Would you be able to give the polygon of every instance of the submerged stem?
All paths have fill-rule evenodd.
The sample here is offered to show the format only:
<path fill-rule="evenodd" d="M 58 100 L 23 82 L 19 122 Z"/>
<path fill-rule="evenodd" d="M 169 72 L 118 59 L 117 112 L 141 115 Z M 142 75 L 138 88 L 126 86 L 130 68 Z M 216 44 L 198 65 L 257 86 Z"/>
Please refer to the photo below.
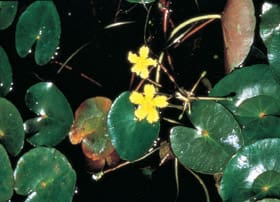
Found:
<path fill-rule="evenodd" d="M 195 17 L 187 20 L 179 25 L 175 28 L 173 30 L 170 35 L 169 39 L 173 37 L 178 31 L 184 27 L 185 27 L 193 23 L 204 20 L 213 19 L 221 19 L 221 15 L 219 14 L 210 14 L 208 15 L 204 15 Z"/>

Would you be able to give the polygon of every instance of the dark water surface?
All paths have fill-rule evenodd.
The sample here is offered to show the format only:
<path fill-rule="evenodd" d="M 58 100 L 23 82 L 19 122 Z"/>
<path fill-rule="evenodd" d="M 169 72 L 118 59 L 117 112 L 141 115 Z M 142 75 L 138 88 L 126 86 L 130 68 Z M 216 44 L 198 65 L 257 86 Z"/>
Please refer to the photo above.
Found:
<path fill-rule="evenodd" d="M 119 2 L 118 0 L 54 0 L 61 18 L 62 28 L 62 33 L 60 49 L 53 62 L 41 67 L 34 64 L 33 53 L 23 59 L 18 57 L 14 45 L 15 22 L 9 29 L 0 32 L 0 40 L 1 44 L 9 56 L 14 71 L 14 87 L 12 92 L 6 97 L 18 107 L 24 120 L 34 116 L 27 108 L 24 103 L 24 95 L 27 88 L 40 81 L 52 81 L 66 96 L 74 111 L 85 99 L 99 95 L 113 99 L 123 91 L 128 90 L 130 75 L 130 64 L 126 61 L 128 50 L 136 51 L 143 43 L 143 32 L 146 15 L 146 11 L 142 5 L 134 6 L 124 1 L 120 2 L 120 14 L 115 17 Z M 181 166 L 179 167 L 180 185 L 180 194 L 176 200 L 176 186 L 174 174 L 174 161 L 168 162 L 156 170 L 150 178 L 142 174 L 141 168 L 149 166 L 155 167 L 159 163 L 157 158 L 152 157 L 142 162 L 132 165 L 109 174 L 97 183 L 92 179 L 89 165 L 81 151 L 80 146 L 72 146 L 67 139 L 60 144 L 56 148 L 66 155 L 77 173 L 77 193 L 72 201 L 79 202 L 155 202 L 201 202 L 205 201 L 203 190 L 200 185 L 191 174 Z M 180 85 L 189 89 L 202 71 L 207 70 L 211 82 L 216 83 L 223 75 L 223 48 L 220 24 L 217 20 L 204 30 L 199 32 L 188 40 L 176 50 L 171 50 L 175 68 L 174 75 Z M 194 0 L 176 0 L 171 5 L 172 11 L 171 15 L 176 25 L 191 17 L 199 14 L 218 13 L 222 11 L 225 0 L 210 1 L 206 0 L 198 0 L 200 8 L 198 9 Z M 153 25 L 149 27 L 148 32 L 154 39 L 150 41 L 150 46 L 156 54 L 165 46 L 165 40 L 161 31 L 161 25 L 162 16 L 158 9 L 156 4 L 151 12 L 151 21 Z M 54 62 L 63 62 L 77 49 L 87 42 L 91 43 L 68 63 L 72 68 L 72 72 L 66 69 L 57 75 L 58 66 Z M 212 201 L 216 202 L 221 201 L 217 193 L 213 176 L 201 175 L 208 186 Z M 134 23 L 104 30 L 103 27 L 115 21 L 134 21 Z M 81 76 L 82 72 L 102 84 L 102 88 L 98 86 Z M 31 1 L 22 0 L 20 4 L 20 13 Z M 12 201 L 23 201 L 25 198 L 14 195 Z M 23 153 L 32 147 L 26 143 Z M 169 125 L 163 127 L 164 131 L 169 131 Z M 205 93 L 205 89 L 201 88 L 200 92 Z M 17 159 L 12 159 L 14 164 Z"/>

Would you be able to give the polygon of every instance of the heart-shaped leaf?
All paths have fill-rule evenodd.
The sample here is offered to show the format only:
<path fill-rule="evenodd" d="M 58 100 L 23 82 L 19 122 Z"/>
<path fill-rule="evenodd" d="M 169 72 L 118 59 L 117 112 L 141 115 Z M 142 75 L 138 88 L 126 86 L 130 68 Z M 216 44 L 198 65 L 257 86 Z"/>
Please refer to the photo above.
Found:
<path fill-rule="evenodd" d="M 67 160 L 64 155 L 54 148 L 49 148 L 40 147 L 33 149 L 23 155 L 19 160 L 17 164 L 14 172 L 15 184 L 15 190 L 17 194 L 24 195 L 29 195 L 26 201 L 30 202 L 45 201 L 63 201 L 68 202 L 72 201 L 73 196 L 76 182 L 76 174 Z"/>
<path fill-rule="evenodd" d="M 257 202 L 280 202 L 280 200 L 278 199 L 271 199 L 267 198 L 267 199 L 258 200 Z"/>
<path fill-rule="evenodd" d="M 273 35 L 275 32 L 279 32 L 278 28 L 280 20 L 279 17 L 280 17 L 280 13 L 279 6 L 276 4 L 265 2 L 262 7 L 260 27 L 260 35 L 266 45 L 269 45 Z"/>
<path fill-rule="evenodd" d="M 120 157 L 127 160 L 132 161 L 137 159 L 144 155 L 152 145 L 154 140 L 158 137 L 160 124 L 157 122 L 153 124 L 148 123 L 146 120 L 139 121 L 135 118 L 134 114 L 135 108 L 133 104 L 129 100 L 130 92 L 123 92 L 113 103 L 108 115 L 108 124 L 109 134 L 111 138 L 112 143 Z"/>
<path fill-rule="evenodd" d="M 245 125 L 252 121 L 265 118 L 265 116 L 272 115 L 280 115 L 280 101 L 270 96 L 261 95 L 245 100 L 237 109 L 236 116 L 237 114 L 238 121 L 244 125 Z"/>
<path fill-rule="evenodd" d="M 280 138 L 280 118 L 272 116 L 265 116 L 264 118 L 258 119 L 249 123 L 242 129 L 242 132 L 244 139 L 245 146 L 253 143 L 258 140 L 260 140 L 266 138 Z"/>
<path fill-rule="evenodd" d="M 73 144 L 77 144 L 81 142 L 84 138 L 91 134 L 96 132 L 99 128 L 103 128 L 106 124 L 107 120 L 107 115 L 112 103 L 110 99 L 103 97 L 93 97 L 95 98 L 90 98 L 84 101 L 78 108 L 75 113 L 75 119 L 70 131 L 69 135 L 71 143 Z"/>
<path fill-rule="evenodd" d="M 183 165 L 201 173 L 213 174 L 218 172 L 222 172 L 232 155 L 243 146 L 243 139 L 241 134 L 241 130 L 237 122 L 231 114 L 220 104 L 210 101 L 199 101 L 193 103 L 190 119 L 195 127 L 195 129 L 180 126 L 172 128 L 170 138 L 172 150 L 176 156 Z"/>
<path fill-rule="evenodd" d="M 0 169 L 0 179 L 1 177 L 0 185 L 0 201 L 7 201 L 12 197 L 13 191 L 13 172 L 12 168 L 8 155 L 2 145 L 0 145 L 0 160 L 1 164 Z"/>
<path fill-rule="evenodd" d="M 280 17 L 280 9 L 279 5 L 274 4 L 265 2 L 263 5 L 261 18 L 260 29 L 260 34 L 267 48 L 268 53 L 268 57 L 270 65 L 271 66 L 279 82 L 280 80 L 280 53 L 279 55 L 280 50 L 279 46 L 280 40 L 280 33 L 279 29 Z"/>
<path fill-rule="evenodd" d="M 49 82 L 40 82 L 30 87 L 27 91 L 25 97 L 25 101 L 28 108 L 32 111 L 36 113 L 39 117 L 27 120 L 24 124 L 25 126 L 25 131 L 28 133 L 37 133 L 27 140 L 32 144 L 38 146 L 40 145 L 53 146 L 57 145 L 59 143 L 67 136 L 73 121 L 73 115 L 72 110 L 67 100 L 59 89 L 53 84 Z"/>
<path fill-rule="evenodd" d="M 263 64 L 259 64 L 233 71 L 233 72 L 222 79 L 217 83 L 211 91 L 209 95 L 212 96 L 225 96 L 232 97 L 232 100 L 228 100 L 220 101 L 221 103 L 234 113 L 236 112 L 237 108 L 244 100 L 260 95 L 265 95 L 273 97 L 276 99 L 280 100 L 280 85 L 276 82 L 270 69 L 268 65 Z"/>
<path fill-rule="evenodd" d="M 223 201 L 239 202 L 244 201 L 248 201 L 262 199 L 270 196 L 273 192 L 273 197 L 280 198 L 279 185 L 279 180 L 275 181 L 276 179 L 280 179 L 280 138 L 271 138 L 257 141 L 253 144 L 247 146 L 242 149 L 231 159 L 224 172 L 221 183 L 220 191 Z"/>
<path fill-rule="evenodd" d="M 240 1 L 232 0 L 227 0 L 227 1 L 222 17 L 222 26 L 224 42 L 226 72 L 231 72 L 235 68 L 239 66 L 243 63 L 249 52 L 252 44 L 254 40 L 256 21 L 255 16 L 255 10 L 254 5 L 252 0 L 244 0 Z"/>
<path fill-rule="evenodd" d="M 0 46 L 0 82 L 0 96 L 2 97 L 9 93 L 10 92 L 12 88 L 12 71 L 10 63 L 7 55 L 4 49 Z M 1 5 L 1 1 L 0 3 Z"/>
<path fill-rule="evenodd" d="M 1 142 L 5 145 L 6 148 L 9 153 L 15 156 L 16 155 L 20 152 L 23 146 L 24 142 L 24 135 L 23 121 L 20 114 L 15 106 L 9 101 L 4 98 L 0 98 L 0 138 Z"/>
<path fill-rule="evenodd" d="M 43 65 L 49 62 L 54 54 L 59 44 L 59 42 L 61 31 L 60 19 L 56 7 L 52 1 L 35 1 L 22 13 L 17 23 L 16 30 L 16 36 L 15 40 L 16 44 L 16 50 L 20 57 L 25 57 L 29 53 L 33 46 L 36 42 L 35 53 L 35 60 L 38 65 Z"/>
<path fill-rule="evenodd" d="M 2 30 L 8 28 L 12 23 L 16 15 L 18 7 L 18 1 L 0 1 L 0 30 Z"/>

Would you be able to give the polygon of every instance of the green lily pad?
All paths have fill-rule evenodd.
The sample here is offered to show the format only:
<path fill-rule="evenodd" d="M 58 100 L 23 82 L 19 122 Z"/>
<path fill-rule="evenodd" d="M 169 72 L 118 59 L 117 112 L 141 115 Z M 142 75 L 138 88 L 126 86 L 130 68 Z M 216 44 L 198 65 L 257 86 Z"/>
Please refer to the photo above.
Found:
<path fill-rule="evenodd" d="M 261 119 L 258 119 L 249 123 L 242 129 L 242 133 L 244 138 L 244 144 L 247 145 L 251 144 L 259 140 L 266 138 L 280 138 L 280 118 L 278 117 L 271 116 L 267 116 Z"/>
<path fill-rule="evenodd" d="M 170 138 L 171 146 L 175 155 L 183 165 L 198 172 L 209 174 L 219 173 L 223 171 L 232 155 L 243 146 L 243 139 L 239 125 L 230 112 L 227 111 L 221 104 L 210 101 L 199 101 L 193 103 L 190 119 L 196 129 L 179 126 L 172 128 Z"/>
<path fill-rule="evenodd" d="M 106 124 L 107 120 L 107 115 L 112 103 L 110 99 L 103 97 L 93 97 L 95 98 L 90 98 L 85 100 L 77 109 L 75 113 L 75 119 L 70 131 L 69 135 L 71 143 L 73 144 L 77 144 L 81 142 L 84 138 L 91 134 L 95 133 L 99 128 L 103 128 Z"/>
<path fill-rule="evenodd" d="M 40 82 L 30 87 L 27 91 L 25 97 L 25 101 L 28 108 L 32 111 L 36 113 L 39 117 L 27 120 L 24 124 L 26 133 L 35 133 L 35 135 L 27 139 L 32 145 L 39 146 L 43 145 L 48 146 L 54 146 L 61 142 L 68 134 L 73 121 L 73 115 L 72 110 L 67 100 L 59 89 L 53 84 L 49 82 Z"/>
<path fill-rule="evenodd" d="M 0 96 L 2 97 L 6 95 L 11 91 L 12 87 L 12 69 L 7 55 L 4 49 L 0 46 L 0 82 Z M 1 1 L 0 3 L 1 5 Z"/>
<path fill-rule="evenodd" d="M 219 81 L 214 87 L 211 91 L 209 95 L 212 96 L 221 96 L 219 97 L 227 96 L 233 98 L 230 100 L 218 101 L 225 106 L 234 113 L 236 112 L 237 108 L 244 100 L 260 95 L 265 95 L 270 96 L 276 99 L 280 100 L 280 86 L 275 80 L 269 66 L 264 64 L 260 64 L 238 69 L 234 71 Z"/>
<path fill-rule="evenodd" d="M 260 31 L 260 35 L 266 45 L 270 44 L 270 42 L 274 33 L 275 32 L 279 32 L 278 28 L 280 20 L 279 21 L 280 14 L 280 10 L 278 5 L 273 3 L 265 2 L 263 5 L 262 11 L 261 14 Z"/>
<path fill-rule="evenodd" d="M 0 30 L 2 30 L 8 28 L 12 23 L 16 15 L 18 8 L 18 1 L 0 1 Z"/>
<path fill-rule="evenodd" d="M 19 112 L 15 106 L 9 101 L 4 98 L 0 98 L 0 139 L 3 144 L 4 144 L 6 148 L 9 153 L 15 156 L 16 155 L 20 152 L 23 146 L 24 142 L 24 135 L 23 121 Z"/>
<path fill-rule="evenodd" d="M 280 115 L 280 101 L 270 96 L 261 95 L 245 100 L 237 109 L 237 110 L 236 114 L 239 121 L 244 125 L 252 121 L 265 118 L 265 116 L 272 115 Z"/>
<path fill-rule="evenodd" d="M 259 200 L 256 202 L 280 202 L 280 200 L 278 199 L 273 199 L 267 198 L 265 199 Z"/>
<path fill-rule="evenodd" d="M 16 28 L 16 35 L 15 39 L 16 45 L 16 50 L 20 57 L 24 57 L 29 54 L 35 42 L 36 43 L 35 52 L 35 60 L 38 65 L 43 65 L 49 62 L 54 54 L 59 44 L 60 37 L 61 31 L 60 19 L 56 7 L 52 1 L 35 1 L 22 13 L 17 23 Z"/>
<path fill-rule="evenodd" d="M 272 197 L 269 195 L 273 194 L 272 198 L 273 197 L 280 198 L 280 191 L 279 181 L 275 181 L 276 179 L 280 180 L 280 139 L 276 138 L 271 138 L 257 141 L 253 144 L 247 146 L 242 149 L 231 159 L 224 172 L 221 183 L 220 192 L 223 201 L 240 202 L 253 200 L 257 200 Z"/>
<path fill-rule="evenodd" d="M 271 68 L 272 68 L 275 78 L 280 82 L 280 50 L 279 46 L 280 40 L 280 32 L 275 32 L 272 36 L 271 41 L 270 39 L 270 44 L 267 44 L 268 56 L 269 63 Z M 279 22 L 280 24 L 280 21 Z"/>
<path fill-rule="evenodd" d="M 127 2 L 134 3 L 145 4 L 155 2 L 155 0 L 126 0 Z"/>
<path fill-rule="evenodd" d="M 279 25 L 280 21 L 280 9 L 279 5 L 265 2 L 263 6 L 261 17 L 260 30 L 260 34 L 267 48 L 268 54 L 269 63 L 277 77 L 278 81 L 280 81 L 280 53 L 279 55 L 280 47 L 279 49 L 280 37 Z"/>
<path fill-rule="evenodd" d="M 244 0 L 240 1 L 232 0 L 227 0 L 227 2 L 223 13 L 221 23 L 222 21 L 222 26 L 224 42 L 225 61 L 226 71 L 231 72 L 235 68 L 239 66 L 243 63 L 247 56 L 253 43 L 254 39 L 256 22 L 255 15 L 255 11 L 254 4 L 252 0 Z"/>
<path fill-rule="evenodd" d="M 72 168 L 70 164 L 63 154 L 53 148 L 49 148 L 39 147 L 34 149 L 33 149 L 23 155 L 19 160 L 14 171 L 15 185 L 14 185 L 16 193 L 20 195 L 28 196 L 26 201 L 31 202 L 44 201 L 49 202 L 53 201 L 68 202 L 72 201 L 73 196 L 76 182 L 76 173 Z"/>
<path fill-rule="evenodd" d="M 123 92 L 113 103 L 108 115 L 108 131 L 112 141 L 112 143 L 120 157 L 120 158 L 131 161 L 138 159 L 146 153 L 152 145 L 154 140 L 158 137 L 160 124 L 157 122 L 153 124 L 148 123 L 146 120 L 140 121 L 137 120 L 134 115 L 135 108 L 133 104 L 129 100 L 130 92 Z"/>
<path fill-rule="evenodd" d="M 8 155 L 2 145 L 0 145 L 0 160 L 1 164 L 0 169 L 0 179 L 1 177 L 0 185 L 0 201 L 7 201 L 12 197 L 13 191 L 13 172 L 12 168 Z"/>

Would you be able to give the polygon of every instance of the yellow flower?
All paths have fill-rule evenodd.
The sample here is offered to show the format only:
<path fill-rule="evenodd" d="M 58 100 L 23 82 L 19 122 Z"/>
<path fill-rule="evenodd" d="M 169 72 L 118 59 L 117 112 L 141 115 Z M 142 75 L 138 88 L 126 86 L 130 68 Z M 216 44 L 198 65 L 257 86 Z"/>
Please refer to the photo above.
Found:
<path fill-rule="evenodd" d="M 138 107 L 135 111 L 135 117 L 140 121 L 146 118 L 149 123 L 151 123 L 155 122 L 159 120 L 159 116 L 158 112 L 156 108 L 163 108 L 167 106 L 168 105 L 167 98 L 166 96 L 155 96 L 156 91 L 154 86 L 150 84 L 146 84 L 144 87 L 144 91 L 142 94 L 135 91 L 132 92 L 129 98 L 131 102 L 132 103 L 138 105 Z"/>
<path fill-rule="evenodd" d="M 133 53 L 130 51 L 128 54 L 128 61 L 133 64 L 131 71 L 135 73 L 139 76 L 144 79 L 148 78 L 149 74 L 149 72 L 148 67 L 152 66 L 156 66 L 157 62 L 157 61 L 149 57 L 148 58 L 149 52 L 149 48 L 146 46 L 142 46 L 139 50 L 139 57 L 138 55 Z"/>

